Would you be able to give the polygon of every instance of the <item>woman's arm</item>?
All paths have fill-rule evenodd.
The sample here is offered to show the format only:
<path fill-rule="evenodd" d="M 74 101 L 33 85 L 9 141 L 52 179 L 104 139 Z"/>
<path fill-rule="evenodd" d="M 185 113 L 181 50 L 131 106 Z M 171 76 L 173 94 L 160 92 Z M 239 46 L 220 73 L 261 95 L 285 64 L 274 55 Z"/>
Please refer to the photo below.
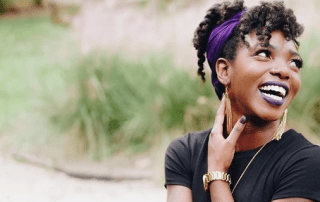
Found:
<path fill-rule="evenodd" d="M 168 185 L 167 188 L 167 202 L 192 202 L 192 197 L 191 190 L 188 188 L 183 186 L 177 185 Z M 232 197 L 230 189 L 228 184 L 224 182 L 220 181 L 215 181 L 210 184 L 210 189 L 211 197 L 216 201 L 234 201 Z M 287 198 L 283 199 L 274 200 L 271 202 L 315 202 L 313 201 L 308 199 L 302 198 Z M 216 196 L 211 196 L 214 195 Z"/>
<path fill-rule="evenodd" d="M 192 202 L 192 194 L 190 189 L 186 187 L 178 185 L 167 185 L 167 202 Z"/>
<path fill-rule="evenodd" d="M 208 173 L 218 171 L 228 173 L 229 168 L 233 159 L 235 150 L 235 146 L 238 138 L 243 130 L 245 126 L 246 119 L 244 116 L 236 123 L 229 136 L 226 138 L 223 137 L 223 124 L 225 115 L 225 111 L 226 103 L 225 98 L 223 96 L 221 104 L 217 112 L 215 122 L 210 135 L 208 145 Z M 224 181 L 220 181 L 216 180 L 211 182 L 209 186 L 211 201 L 228 202 L 233 202 L 234 200 L 228 183 Z"/>
<path fill-rule="evenodd" d="M 286 198 L 284 199 L 280 199 L 274 200 L 271 202 L 313 202 L 315 201 L 303 198 Z"/>

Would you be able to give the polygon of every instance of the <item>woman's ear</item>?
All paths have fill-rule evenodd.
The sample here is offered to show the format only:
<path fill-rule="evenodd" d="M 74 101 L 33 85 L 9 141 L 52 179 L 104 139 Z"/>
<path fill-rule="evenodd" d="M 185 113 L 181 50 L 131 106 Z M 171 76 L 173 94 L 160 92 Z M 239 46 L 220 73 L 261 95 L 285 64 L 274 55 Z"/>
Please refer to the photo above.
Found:
<path fill-rule="evenodd" d="M 227 59 L 223 58 L 219 58 L 216 62 L 215 68 L 217 75 L 217 77 L 220 83 L 226 86 L 228 86 L 230 83 L 230 69 L 231 65 Z"/>

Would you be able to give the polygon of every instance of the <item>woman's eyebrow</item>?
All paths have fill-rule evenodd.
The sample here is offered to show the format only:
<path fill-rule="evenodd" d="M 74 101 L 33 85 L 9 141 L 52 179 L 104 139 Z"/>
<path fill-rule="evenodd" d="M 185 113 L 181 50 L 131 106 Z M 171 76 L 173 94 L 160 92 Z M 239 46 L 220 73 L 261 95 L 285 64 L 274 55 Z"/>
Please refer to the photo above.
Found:
<path fill-rule="evenodd" d="M 263 45 L 262 47 L 263 43 L 257 43 L 253 46 L 249 46 L 249 49 L 252 50 L 253 50 L 260 46 L 261 47 L 275 50 L 280 51 L 280 47 L 275 45 L 269 44 L 268 45 L 264 47 Z M 288 52 L 292 55 L 293 55 L 297 56 L 301 58 L 299 53 L 293 50 L 291 50 Z"/>
<path fill-rule="evenodd" d="M 291 50 L 290 53 L 292 55 L 298 56 L 300 59 L 301 57 L 298 52 Z"/>
<path fill-rule="evenodd" d="M 271 48 L 269 49 L 273 49 L 279 51 L 280 51 L 280 47 L 278 46 L 273 45 L 269 44 L 267 47 Z"/>
<path fill-rule="evenodd" d="M 272 45 L 270 43 L 267 47 L 271 49 L 275 49 L 274 50 L 280 51 L 280 47 L 278 46 Z M 297 57 L 301 58 L 299 53 L 293 50 L 289 50 L 289 53 L 294 56 L 299 56 Z"/>
<path fill-rule="evenodd" d="M 264 43 L 257 43 L 253 46 L 250 46 L 249 44 L 249 49 L 252 50 L 253 50 L 260 46 L 260 47 L 265 48 L 271 49 L 279 51 L 280 49 L 280 47 L 278 46 L 276 46 L 269 44 L 267 46 L 263 46 Z"/>

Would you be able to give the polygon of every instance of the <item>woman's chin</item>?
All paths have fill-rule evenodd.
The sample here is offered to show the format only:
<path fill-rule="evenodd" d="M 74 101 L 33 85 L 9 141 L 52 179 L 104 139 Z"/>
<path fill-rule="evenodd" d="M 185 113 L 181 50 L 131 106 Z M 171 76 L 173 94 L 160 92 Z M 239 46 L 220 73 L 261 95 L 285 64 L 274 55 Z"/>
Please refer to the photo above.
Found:
<path fill-rule="evenodd" d="M 282 116 L 282 114 L 259 114 L 250 116 L 247 117 L 250 122 L 258 124 L 266 124 L 271 122 L 278 121 Z"/>

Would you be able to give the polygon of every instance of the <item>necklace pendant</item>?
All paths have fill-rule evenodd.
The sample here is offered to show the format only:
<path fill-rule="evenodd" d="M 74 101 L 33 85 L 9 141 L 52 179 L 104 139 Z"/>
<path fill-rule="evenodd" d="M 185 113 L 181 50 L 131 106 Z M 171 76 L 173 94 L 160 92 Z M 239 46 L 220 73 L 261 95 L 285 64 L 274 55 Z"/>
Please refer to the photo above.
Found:
<path fill-rule="evenodd" d="M 273 139 L 279 141 L 281 139 L 282 135 L 282 133 L 277 134 L 276 137 L 275 135 Z"/>

